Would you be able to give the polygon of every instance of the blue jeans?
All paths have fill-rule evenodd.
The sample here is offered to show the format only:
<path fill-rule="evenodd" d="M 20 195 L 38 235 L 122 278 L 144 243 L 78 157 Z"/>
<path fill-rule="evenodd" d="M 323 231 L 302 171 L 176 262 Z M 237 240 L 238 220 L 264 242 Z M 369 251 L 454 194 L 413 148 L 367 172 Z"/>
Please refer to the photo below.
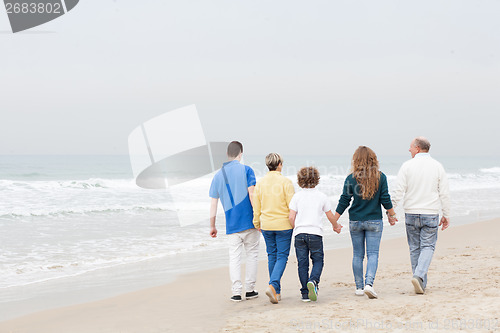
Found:
<path fill-rule="evenodd" d="M 405 219 L 406 229 L 413 275 L 420 277 L 423 281 L 424 289 L 427 284 L 427 274 L 434 252 L 438 234 L 439 215 L 435 214 L 405 214 Z"/>
<path fill-rule="evenodd" d="M 286 267 L 289 254 L 293 229 L 274 231 L 262 230 L 262 231 L 266 244 L 266 248 L 268 256 L 268 266 L 270 279 L 269 284 L 273 286 L 277 294 L 281 294 L 281 288 L 280 281 Z"/>
<path fill-rule="evenodd" d="M 353 246 L 353 257 L 352 266 L 356 287 L 356 289 L 363 289 L 365 285 L 373 285 L 378 265 L 379 247 L 383 229 L 383 220 L 371 220 L 369 221 L 350 221 L 349 223 L 351 238 Z M 365 253 L 365 242 L 366 244 L 366 249 L 367 261 L 366 274 L 363 281 L 363 264 Z"/>
<path fill-rule="evenodd" d="M 321 274 L 324 264 L 324 257 L 322 236 L 304 233 L 301 233 L 295 236 L 295 247 L 298 264 L 298 273 L 301 286 L 300 291 L 302 295 L 308 295 L 307 283 L 310 281 L 314 281 L 319 284 Z M 312 267 L 310 275 L 309 274 L 309 254 L 312 261 Z"/>

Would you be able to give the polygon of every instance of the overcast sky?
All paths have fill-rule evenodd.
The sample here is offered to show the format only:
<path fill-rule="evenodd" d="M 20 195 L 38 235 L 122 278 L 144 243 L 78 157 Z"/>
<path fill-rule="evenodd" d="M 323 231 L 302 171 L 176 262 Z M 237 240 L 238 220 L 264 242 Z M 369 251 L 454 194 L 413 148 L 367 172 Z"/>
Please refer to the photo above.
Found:
<path fill-rule="evenodd" d="M 304 1 L 234 0 L 220 1 L 82 0 L 71 12 L 49 23 L 24 33 L 12 34 L 5 10 L 0 8 L 0 154 L 128 154 L 127 139 L 130 132 L 141 123 L 165 112 L 196 103 L 208 141 L 241 140 L 250 155 L 277 151 L 287 154 L 351 154 L 359 144 L 369 145 L 379 154 L 406 155 L 408 144 L 415 135 L 426 135 L 431 141 L 435 153 L 443 155 L 498 155 L 500 112 L 500 1 L 479 0 L 373 1 Z"/>

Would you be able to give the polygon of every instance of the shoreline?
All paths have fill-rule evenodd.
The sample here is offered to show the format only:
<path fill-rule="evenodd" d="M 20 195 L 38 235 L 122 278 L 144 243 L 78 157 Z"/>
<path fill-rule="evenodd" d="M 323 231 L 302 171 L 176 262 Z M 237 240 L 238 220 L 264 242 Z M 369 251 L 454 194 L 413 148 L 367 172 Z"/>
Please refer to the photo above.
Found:
<path fill-rule="evenodd" d="M 198 271 L 180 276 L 172 282 L 156 287 L 130 292 L 102 300 L 37 312 L 13 319 L 0 322 L 0 331 L 25 332 L 154 332 L 185 331 L 188 326 L 188 331 L 219 331 L 225 327 L 232 331 L 244 331 L 249 327 L 239 326 L 240 320 L 247 323 L 249 317 L 264 317 L 254 323 L 261 325 L 270 319 L 266 316 L 270 310 L 278 318 L 286 318 L 284 311 L 309 305 L 316 311 L 324 305 L 327 307 L 332 304 L 340 306 L 361 300 L 352 296 L 354 289 L 351 267 L 352 252 L 351 247 L 325 251 L 325 268 L 322 278 L 319 302 L 303 304 L 298 299 L 299 282 L 297 277 L 295 253 L 291 252 L 287 268 L 283 277 L 283 300 L 276 306 L 271 305 L 264 294 L 267 280 L 267 266 L 265 261 L 260 261 L 257 285 L 260 295 L 256 300 L 242 302 L 235 304 L 229 301 L 230 294 L 230 284 L 227 266 L 203 271 Z M 463 225 L 453 226 L 444 232 L 440 231 L 435 256 L 429 275 L 429 286 L 428 293 L 433 295 L 440 291 L 433 282 L 435 273 L 443 273 L 436 261 L 445 260 L 447 256 L 458 255 L 466 258 L 474 256 L 468 253 L 482 246 L 498 246 L 493 231 L 485 233 L 483 229 L 491 229 L 500 230 L 500 218 Z M 386 297 L 401 299 L 396 290 L 407 297 L 411 294 L 409 255 L 406 240 L 402 236 L 382 241 L 377 279 L 374 285 L 381 298 L 375 302 L 381 301 Z M 307 325 L 322 321 L 294 321 L 293 317 L 287 321 L 288 327 L 298 330 L 307 329 Z M 402 287 L 391 288 L 386 280 L 398 276 Z M 345 301 L 336 303 L 339 297 L 345 297 Z M 392 270 L 397 270 L 396 275 L 388 273 Z"/>
<path fill-rule="evenodd" d="M 105 268 L 82 274 L 54 279 L 47 281 L 9 288 L 0 289 L 0 322 L 14 319 L 42 311 L 98 301 L 117 296 L 150 288 L 161 286 L 172 282 L 186 274 L 195 274 L 215 268 L 228 268 L 227 248 L 210 249 L 194 253 L 181 253 L 174 256 L 152 259 Z M 340 235 L 334 233 L 326 226 L 324 238 L 324 251 L 335 249 L 351 248 L 351 243 L 347 227 Z M 486 220 L 500 216 L 500 211 L 492 210 L 488 210 L 480 212 L 475 212 L 467 216 L 454 217 L 452 221 L 454 226 L 473 223 Z M 400 222 L 391 228 L 385 220 L 382 241 L 405 236 L 404 223 Z M 266 261 L 265 241 L 261 238 L 259 260 Z M 222 243 L 226 241 L 223 237 L 207 240 Z M 341 217 L 340 222 L 348 226 L 347 215 Z M 398 216 L 404 215 L 399 211 Z"/>

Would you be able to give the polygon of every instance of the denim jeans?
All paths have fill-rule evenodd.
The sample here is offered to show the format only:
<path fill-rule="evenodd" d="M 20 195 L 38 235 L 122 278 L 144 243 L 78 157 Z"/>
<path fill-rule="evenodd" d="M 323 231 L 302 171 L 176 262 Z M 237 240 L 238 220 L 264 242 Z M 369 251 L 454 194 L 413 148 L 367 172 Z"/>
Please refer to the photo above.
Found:
<path fill-rule="evenodd" d="M 281 286 L 280 281 L 286 267 L 289 254 L 293 229 L 276 231 L 261 230 L 266 243 L 266 249 L 268 256 L 268 266 L 270 279 L 269 284 L 273 286 L 277 294 L 281 294 Z"/>
<path fill-rule="evenodd" d="M 298 264 L 298 273 L 301 286 L 300 292 L 303 296 L 308 294 L 307 282 L 314 281 L 319 284 L 321 274 L 324 264 L 324 257 L 322 236 L 305 233 L 301 233 L 295 236 L 295 247 Z M 312 261 L 312 267 L 310 275 L 309 274 L 309 254 Z"/>
<path fill-rule="evenodd" d="M 383 220 L 371 220 L 369 221 L 350 221 L 349 223 L 351 238 L 353 246 L 353 257 L 352 266 L 356 287 L 356 289 L 363 289 L 365 285 L 373 285 L 378 265 L 379 247 L 383 229 Z M 363 264 L 365 253 L 365 243 L 366 245 L 367 264 L 365 277 L 363 281 Z"/>
<path fill-rule="evenodd" d="M 427 284 L 427 274 L 434 252 L 438 234 L 439 215 L 435 214 L 405 214 L 405 219 L 406 229 L 413 275 L 420 277 L 423 281 L 424 289 Z"/>

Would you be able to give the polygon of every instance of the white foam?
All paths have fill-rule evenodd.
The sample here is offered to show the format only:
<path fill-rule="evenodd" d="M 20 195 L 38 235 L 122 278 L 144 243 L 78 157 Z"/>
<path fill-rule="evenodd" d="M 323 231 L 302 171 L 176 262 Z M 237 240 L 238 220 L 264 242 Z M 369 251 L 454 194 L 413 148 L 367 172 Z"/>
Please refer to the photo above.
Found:
<path fill-rule="evenodd" d="M 0 233 L 3 237 L 0 258 L 0 289 L 82 274 L 95 270 L 188 252 L 195 252 L 225 247 L 223 218 L 218 218 L 219 237 L 214 240 L 209 238 L 207 224 L 182 228 L 173 220 L 168 220 L 169 214 L 174 208 L 169 201 L 169 191 L 157 190 L 145 190 L 136 186 L 133 179 L 88 178 L 81 180 L 0 180 Z M 453 216 L 461 216 L 485 208 L 500 208 L 500 166 L 464 172 L 449 172 Z M 176 208 L 190 210 L 203 210 L 209 201 L 208 192 L 212 175 L 188 183 L 179 194 Z M 338 201 L 346 175 L 325 173 L 321 175 L 319 189 L 328 195 L 334 205 Z M 390 188 L 397 182 L 396 174 L 387 174 Z M 288 176 L 296 187 L 296 175 Z"/>
<path fill-rule="evenodd" d="M 46 244 L 38 247 L 37 252 L 17 253 L 12 252 L 2 255 L 0 265 L 0 289 L 26 285 L 83 274 L 101 269 L 110 268 L 122 265 L 172 256 L 182 253 L 195 253 L 225 246 L 225 242 L 208 242 L 199 235 L 191 235 L 185 239 L 180 232 L 175 235 L 165 234 L 147 238 L 136 237 L 124 238 L 114 238 L 99 240 L 85 240 L 70 244 Z"/>
<path fill-rule="evenodd" d="M 481 167 L 480 172 L 485 173 L 491 173 L 500 174 L 500 167 L 494 167 L 490 168 L 482 168 Z"/>

